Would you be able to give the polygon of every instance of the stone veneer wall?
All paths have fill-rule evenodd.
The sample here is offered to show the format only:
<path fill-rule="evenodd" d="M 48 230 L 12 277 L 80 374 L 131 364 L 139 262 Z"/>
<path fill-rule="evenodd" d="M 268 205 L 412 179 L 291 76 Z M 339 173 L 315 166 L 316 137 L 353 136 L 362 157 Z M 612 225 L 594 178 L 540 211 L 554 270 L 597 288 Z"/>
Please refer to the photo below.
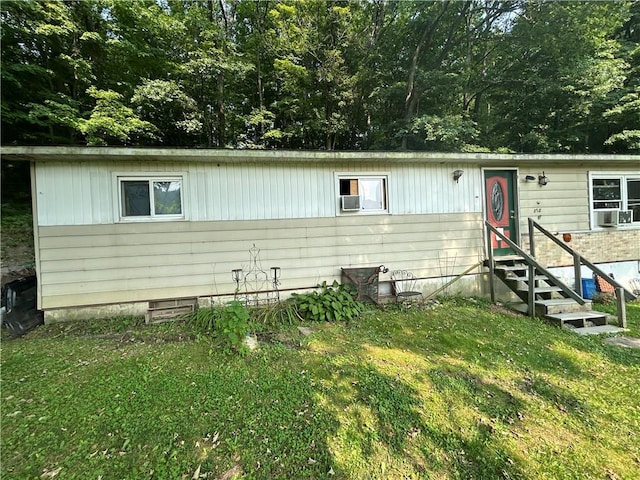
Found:
<path fill-rule="evenodd" d="M 572 240 L 567 243 L 562 240 L 562 233 L 555 234 L 555 236 L 593 263 L 599 263 L 640 260 L 640 229 L 638 230 L 613 230 L 577 233 L 571 233 Z M 536 259 L 544 265 L 551 267 L 569 266 L 573 264 L 573 257 L 541 233 L 536 233 L 535 238 Z M 529 240 L 527 235 L 523 235 L 522 244 L 524 250 L 529 252 Z"/>

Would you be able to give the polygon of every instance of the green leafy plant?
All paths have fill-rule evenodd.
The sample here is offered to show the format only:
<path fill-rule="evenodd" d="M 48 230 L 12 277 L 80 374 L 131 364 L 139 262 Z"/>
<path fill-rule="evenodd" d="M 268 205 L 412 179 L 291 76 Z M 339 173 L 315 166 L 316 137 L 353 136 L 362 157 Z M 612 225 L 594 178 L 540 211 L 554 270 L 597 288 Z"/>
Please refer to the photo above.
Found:
<path fill-rule="evenodd" d="M 209 335 L 213 335 L 221 337 L 231 349 L 242 351 L 243 341 L 250 327 L 249 320 L 249 312 L 242 302 L 235 300 L 223 306 L 212 306 L 208 308 L 199 308 L 191 317 L 191 323 L 193 328 L 198 332 Z"/>
<path fill-rule="evenodd" d="M 346 286 L 338 284 L 336 280 L 329 286 L 326 281 L 318 285 L 319 291 L 302 294 L 293 294 L 294 301 L 301 316 L 308 320 L 319 321 L 340 321 L 344 320 L 349 321 L 354 319 L 364 309 L 364 305 L 360 302 L 356 301 L 353 295 Z"/>
<path fill-rule="evenodd" d="M 249 314 L 247 309 L 242 302 L 235 300 L 230 302 L 222 308 L 220 318 L 216 320 L 215 327 L 216 331 L 223 334 L 229 341 L 232 347 L 236 349 L 241 349 L 244 338 L 249 329 Z"/>

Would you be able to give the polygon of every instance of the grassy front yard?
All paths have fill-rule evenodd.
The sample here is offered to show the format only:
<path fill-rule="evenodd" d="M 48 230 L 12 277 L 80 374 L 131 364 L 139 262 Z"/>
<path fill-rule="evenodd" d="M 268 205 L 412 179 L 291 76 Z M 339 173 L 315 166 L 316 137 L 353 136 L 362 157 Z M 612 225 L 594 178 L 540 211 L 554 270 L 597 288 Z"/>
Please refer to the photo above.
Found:
<path fill-rule="evenodd" d="M 528 318 L 514 316 L 478 302 L 453 300 L 425 311 L 368 311 L 352 324 L 312 324 L 313 336 L 299 338 L 294 328 L 274 336 L 257 351 L 245 356 L 223 354 L 217 343 L 197 335 L 184 323 L 145 326 L 131 320 L 57 324 L 40 328 L 21 339 L 2 341 L 2 414 L 2 478 L 126 479 L 233 478 L 431 478 L 636 479 L 640 470 L 640 351 L 605 345 L 600 338 L 584 338 Z M 640 336 L 640 304 L 627 306 L 631 335 Z"/>

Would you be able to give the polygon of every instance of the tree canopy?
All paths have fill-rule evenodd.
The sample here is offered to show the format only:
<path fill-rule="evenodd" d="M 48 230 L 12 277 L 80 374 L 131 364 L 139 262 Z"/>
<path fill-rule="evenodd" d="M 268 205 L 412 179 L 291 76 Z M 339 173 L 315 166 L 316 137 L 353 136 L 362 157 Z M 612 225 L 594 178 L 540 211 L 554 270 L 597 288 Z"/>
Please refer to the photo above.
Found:
<path fill-rule="evenodd" d="M 2 30 L 2 144 L 73 144 L 253 148 L 540 152 L 640 152 L 640 3 L 629 1 L 580 2 L 476 0 L 461 1 L 323 0 L 74 0 L 5 0 L 0 3 Z"/>

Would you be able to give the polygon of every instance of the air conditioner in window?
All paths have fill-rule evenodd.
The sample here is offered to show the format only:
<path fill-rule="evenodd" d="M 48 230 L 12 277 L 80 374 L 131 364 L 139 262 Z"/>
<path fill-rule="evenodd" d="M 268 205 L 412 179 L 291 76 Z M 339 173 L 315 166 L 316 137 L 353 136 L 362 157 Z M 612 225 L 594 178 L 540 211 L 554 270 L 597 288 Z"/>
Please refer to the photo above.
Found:
<path fill-rule="evenodd" d="M 618 211 L 618 223 L 621 224 L 631 224 L 633 220 L 633 211 L 631 210 L 620 210 L 622 211 Z"/>
<path fill-rule="evenodd" d="M 620 210 L 612 210 L 610 211 L 600 211 L 596 212 L 596 220 L 598 226 L 617 226 L 619 223 L 619 216 Z"/>
<path fill-rule="evenodd" d="M 356 211 L 360 210 L 360 197 L 357 195 L 345 195 L 341 197 L 341 211 Z"/>

